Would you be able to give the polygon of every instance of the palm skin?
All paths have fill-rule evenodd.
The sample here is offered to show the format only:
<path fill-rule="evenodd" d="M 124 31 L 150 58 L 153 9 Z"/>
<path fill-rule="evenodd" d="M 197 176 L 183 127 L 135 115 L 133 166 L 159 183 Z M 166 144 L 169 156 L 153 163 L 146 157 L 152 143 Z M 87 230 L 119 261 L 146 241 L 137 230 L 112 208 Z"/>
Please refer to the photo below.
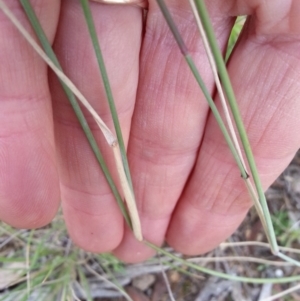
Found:
<path fill-rule="evenodd" d="M 105 5 L 90 2 L 109 75 L 128 151 L 128 155 L 144 236 L 148 240 L 160 246 L 165 240 L 173 247 L 184 254 L 197 254 L 209 251 L 230 235 L 240 224 L 251 205 L 247 191 L 216 123 L 169 30 L 154 0 L 150 0 L 146 23 L 139 8 Z M 124 224 L 121 214 L 81 130 L 70 106 L 55 77 L 1 12 L 0 17 L 0 63 L 0 219 L 16 227 L 34 228 L 43 226 L 51 221 L 61 201 L 65 219 L 69 232 L 76 244 L 89 251 L 98 252 L 112 251 L 119 258 L 128 262 L 142 261 L 153 255 L 153 251 L 135 240 L 131 232 Z M 265 189 L 274 181 L 290 161 L 300 145 L 300 136 L 296 133 L 300 126 L 299 78 L 300 70 L 300 5 L 298 1 L 214 0 L 207 3 L 220 46 L 224 49 L 236 15 L 246 14 L 250 16 L 235 50 L 227 65 Z M 79 1 L 75 0 L 54 1 L 34 0 L 32 3 L 67 75 L 71 78 L 111 128 L 112 124 L 99 72 Z M 215 91 L 212 74 L 187 1 L 173 0 L 167 3 L 211 93 Z M 104 153 L 109 166 L 114 169 L 112 156 L 92 118 L 85 114 Z M 14 0 L 8 3 L 29 31 L 30 27 L 18 2 Z M 216 97 L 216 105 L 221 105 Z"/>

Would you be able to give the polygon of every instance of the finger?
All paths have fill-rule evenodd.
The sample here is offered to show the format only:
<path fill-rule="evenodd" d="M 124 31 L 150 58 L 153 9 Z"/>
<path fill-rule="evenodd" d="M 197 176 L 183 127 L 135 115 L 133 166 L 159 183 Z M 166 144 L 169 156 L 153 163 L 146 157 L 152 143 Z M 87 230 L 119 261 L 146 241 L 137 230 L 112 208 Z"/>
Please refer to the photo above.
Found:
<path fill-rule="evenodd" d="M 251 15 L 255 16 L 255 30 L 256 34 L 276 35 L 293 34 L 299 34 L 299 30 L 300 22 L 298 13 L 300 5 L 299 1 L 294 0 L 280 1 L 268 0 L 264 1 L 256 0 L 230 0 L 219 4 L 220 10 L 234 16 L 243 15 Z M 218 0 L 214 2 L 219 2 Z"/>
<path fill-rule="evenodd" d="M 54 106 L 55 126 L 59 160 L 63 211 L 70 234 L 76 244 L 89 251 L 98 252 L 110 251 L 118 245 L 123 235 L 123 221 L 120 211 L 98 164 L 76 119 L 72 109 L 58 85 L 57 80 L 52 80 Z M 106 65 L 124 136 L 125 142 L 127 144 L 138 79 L 138 68 L 142 23 L 142 11 L 135 7 L 122 7 L 98 4 L 91 2 L 91 7 L 99 40 L 101 44 Z M 60 23 L 55 44 L 55 50 L 64 70 L 86 97 L 111 129 L 113 128 L 108 106 L 100 74 L 92 45 L 79 1 L 67 0 L 63 2 Z M 102 137 L 103 136 L 90 116 L 88 112 L 84 111 L 90 125 L 104 155 L 110 169 L 115 169 L 112 152 Z M 113 179 L 117 180 L 115 172 Z"/>
<path fill-rule="evenodd" d="M 47 77 L 47 67 L 2 12 L 0 11 L 0 116 L 0 219 L 16 227 L 29 228 L 41 227 L 51 221 L 57 210 L 59 203 L 59 184 L 55 161 L 55 148 L 54 143 L 52 114 Z M 50 40 L 54 38 L 59 12 L 60 1 L 51 1 L 37 0 L 32 3 Z M 9 7 L 28 31 L 33 33 L 18 1 L 6 1 Z"/>
<path fill-rule="evenodd" d="M 259 20 L 259 16 L 255 15 L 248 20 L 238 45 L 230 61 L 228 68 L 237 97 L 242 115 L 254 153 L 263 185 L 265 189 L 275 180 L 291 160 L 300 145 L 300 137 L 294 134 L 300 125 L 299 116 L 300 111 L 298 75 L 300 70 L 299 52 L 300 40 L 300 26 L 297 34 L 288 28 L 279 35 L 273 35 L 272 26 L 266 22 L 258 34 L 257 28 L 263 24 L 263 20 Z M 232 233 L 239 225 L 251 204 L 246 188 L 240 177 L 239 172 L 212 116 L 208 118 L 207 128 L 194 171 L 173 216 L 167 235 L 167 240 L 169 244 L 178 250 L 186 254 L 197 254 L 206 252 L 215 247 Z M 294 12 L 287 16 L 293 18 Z M 275 20 L 271 20 L 272 24 L 277 24 Z M 270 33 L 265 29 L 271 28 Z"/>
<path fill-rule="evenodd" d="M 201 91 L 186 64 L 177 46 L 157 5 L 152 1 L 150 6 L 141 56 L 141 63 L 139 87 L 132 125 L 129 148 L 128 150 L 134 185 L 145 239 L 159 245 L 163 242 L 166 230 L 174 207 L 180 196 L 195 162 L 207 116 L 208 108 Z M 213 92 L 213 81 L 206 55 L 188 3 L 180 1 L 169 1 L 168 5 L 183 36 L 198 65 L 201 69 L 203 77 L 210 91 Z M 130 230 L 126 230 L 121 246 L 113 253 L 123 260 L 132 262 L 141 261 L 153 255 L 153 251 L 135 240 Z M 232 24 L 232 19 L 227 17 L 222 18 L 214 17 L 214 23 L 220 44 L 224 49 Z M 216 13 L 216 8 L 211 4 L 210 9 L 212 14 Z"/>

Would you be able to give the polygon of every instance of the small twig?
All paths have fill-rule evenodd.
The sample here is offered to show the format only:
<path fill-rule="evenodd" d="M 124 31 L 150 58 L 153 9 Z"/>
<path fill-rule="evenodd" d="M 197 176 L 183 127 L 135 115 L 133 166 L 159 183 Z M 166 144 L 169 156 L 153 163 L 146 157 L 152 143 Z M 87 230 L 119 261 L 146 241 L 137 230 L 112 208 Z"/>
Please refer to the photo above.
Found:
<path fill-rule="evenodd" d="M 12 234 L 0 244 L 0 249 L 1 249 L 12 240 L 17 236 L 22 233 L 26 231 L 27 230 L 20 230 Z M 24 242 L 22 241 L 21 241 L 22 243 Z"/>
<path fill-rule="evenodd" d="M 70 284 L 70 290 L 72 293 L 72 295 L 75 301 L 81 301 L 76 295 L 74 290 Z"/>
<path fill-rule="evenodd" d="M 172 292 L 170 284 L 164 269 L 163 270 L 163 266 L 160 259 L 160 254 L 158 258 L 159 259 L 159 263 L 161 267 L 161 273 L 163 277 L 164 281 L 166 285 L 170 300 L 172 301 L 176 301 L 173 295 L 173 292 Z"/>
<path fill-rule="evenodd" d="M 27 296 L 29 300 L 31 290 L 30 275 L 30 240 L 27 244 L 26 249 L 26 275 L 27 291 Z"/>
<path fill-rule="evenodd" d="M 270 245 L 268 243 L 253 241 L 248 241 L 246 242 L 225 242 L 220 244 L 219 247 L 224 248 L 238 246 L 253 246 L 264 247 L 270 249 L 271 249 Z M 287 247 L 283 247 L 279 246 L 279 250 L 292 253 L 300 254 L 300 249 L 291 248 Z"/>
<path fill-rule="evenodd" d="M 295 286 L 285 290 L 281 292 L 270 297 L 266 298 L 260 301 L 271 301 L 276 300 L 280 298 L 289 294 L 298 290 L 300 290 L 300 284 L 299 284 Z"/>
<path fill-rule="evenodd" d="M 111 281 L 109 280 L 105 277 L 101 275 L 95 271 L 88 265 L 86 263 L 85 267 L 87 270 L 99 279 L 107 283 L 113 288 L 120 292 L 128 301 L 133 301 L 131 297 L 126 293 L 126 291 Z"/>
<path fill-rule="evenodd" d="M 166 255 L 175 260 L 179 263 L 179 262 L 187 266 L 199 271 L 207 274 L 225 279 L 242 282 L 249 283 L 257 284 L 270 283 L 287 283 L 300 280 L 300 276 L 293 276 L 277 278 L 253 278 L 240 276 L 232 275 L 217 271 L 197 265 L 187 261 L 168 252 L 163 249 L 158 247 L 151 243 L 145 240 L 145 244 L 160 253 Z"/>
<path fill-rule="evenodd" d="M 278 251 L 276 255 L 277 256 L 282 259 L 288 262 L 290 262 L 299 267 L 300 267 L 300 262 L 284 254 L 279 251 Z"/>
<path fill-rule="evenodd" d="M 266 260 L 261 258 L 242 256 L 226 256 L 222 257 L 204 257 L 190 258 L 186 261 L 198 263 L 217 262 L 225 262 L 229 261 L 244 262 L 250 262 L 254 263 L 270 265 L 277 266 L 293 266 L 294 264 L 290 262 L 282 261 L 276 261 Z"/>

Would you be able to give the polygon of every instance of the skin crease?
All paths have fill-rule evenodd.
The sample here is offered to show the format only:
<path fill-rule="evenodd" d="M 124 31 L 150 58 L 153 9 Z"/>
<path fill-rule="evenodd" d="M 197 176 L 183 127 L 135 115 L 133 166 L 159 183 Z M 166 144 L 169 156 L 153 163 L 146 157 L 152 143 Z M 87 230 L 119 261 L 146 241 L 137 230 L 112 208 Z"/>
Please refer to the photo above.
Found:
<path fill-rule="evenodd" d="M 146 23 L 142 19 L 142 12 L 140 8 L 105 5 L 90 2 L 111 83 L 124 136 L 145 239 L 160 245 L 165 241 L 183 254 L 199 254 L 209 251 L 229 236 L 240 224 L 251 205 L 246 189 L 215 121 L 200 91 L 184 61 L 155 1 L 150 0 Z M 0 219 L 16 227 L 25 228 L 41 227 L 51 221 L 61 201 L 68 230 L 75 243 L 88 251 L 97 252 L 111 251 L 122 260 L 129 262 L 143 261 L 154 254 L 152 250 L 137 242 L 124 224 L 118 208 L 72 111 L 56 79 L 0 11 L 0 62 Z M 220 46 L 224 51 L 229 33 L 236 15 L 247 14 L 249 18 L 228 65 L 229 72 L 265 190 L 273 182 L 288 164 L 300 145 L 300 137 L 294 133 L 300 126 L 299 78 L 300 66 L 299 54 L 300 38 L 300 1 L 249 0 L 223 1 L 206 1 Z M 67 75 L 71 78 L 111 128 L 112 124 L 96 61 L 78 0 L 50 1 L 36 0 L 32 3 Z M 211 93 L 215 91 L 211 72 L 188 3 L 181 0 L 168 0 L 168 5 Z M 110 168 L 115 169 L 110 151 L 90 116 L 84 112 Z M 6 1 L 26 28 L 31 29 L 17 1 Z M 218 97 L 215 104 L 220 107 Z"/>

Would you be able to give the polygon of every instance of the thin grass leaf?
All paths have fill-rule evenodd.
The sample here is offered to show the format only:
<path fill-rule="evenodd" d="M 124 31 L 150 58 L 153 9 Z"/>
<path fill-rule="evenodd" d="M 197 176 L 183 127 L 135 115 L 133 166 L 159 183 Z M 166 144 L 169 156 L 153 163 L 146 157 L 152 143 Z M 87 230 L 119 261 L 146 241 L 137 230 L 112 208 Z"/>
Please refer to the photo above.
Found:
<path fill-rule="evenodd" d="M 97 278 L 105 282 L 114 289 L 122 294 L 124 298 L 128 301 L 133 301 L 131 297 L 129 296 L 125 290 L 121 285 L 116 282 L 118 281 L 112 281 L 108 279 L 104 276 L 101 275 L 92 269 L 89 265 L 85 265 L 85 268 Z"/>
<path fill-rule="evenodd" d="M 85 291 L 86 295 L 86 297 L 87 301 L 93 301 L 93 298 L 92 298 L 89 284 L 84 272 L 80 266 L 77 270 L 78 272 L 81 284 Z"/>
<path fill-rule="evenodd" d="M 29 268 L 32 269 L 33 269 L 37 266 L 35 265 L 39 265 L 38 261 L 44 254 L 41 253 L 45 251 L 45 244 L 46 240 L 50 237 L 50 233 L 49 233 L 46 235 L 41 239 L 40 238 L 34 249 L 34 252 L 32 257 L 30 261 L 30 265 Z M 30 235 L 32 236 L 34 232 L 34 230 L 32 230 Z M 31 241 L 32 239 L 28 240 Z M 33 250 L 32 251 L 33 253 Z"/>
<path fill-rule="evenodd" d="M 296 281 L 300 281 L 300 276 L 295 276 L 276 278 L 252 278 L 232 275 L 216 271 L 206 268 L 197 265 L 183 259 L 170 253 L 163 249 L 158 247 L 151 243 L 145 240 L 145 244 L 158 252 L 167 256 L 173 259 L 178 262 L 180 262 L 185 265 L 191 268 L 206 274 L 229 280 L 255 284 L 274 283 L 280 284 L 281 283 L 288 283 Z"/>
<path fill-rule="evenodd" d="M 246 130 L 243 123 L 239 110 L 235 96 L 227 70 L 222 54 L 219 48 L 209 16 L 207 9 L 203 0 L 195 0 L 196 7 L 203 26 L 207 36 L 210 47 L 214 56 L 220 78 L 236 125 L 245 153 L 257 192 L 264 214 L 263 219 L 264 217 L 268 230 L 268 235 L 269 241 L 272 246 L 274 255 L 278 252 L 278 248 L 274 231 L 271 231 L 273 228 L 271 219 L 266 200 L 257 169 L 255 160 L 252 151 Z"/>
<path fill-rule="evenodd" d="M 19 262 L 24 262 L 24 257 L 13 257 L 9 258 L 1 256 L 0 257 L 0 263 L 4 263 Z"/>
<path fill-rule="evenodd" d="M 220 257 L 195 257 L 187 259 L 187 261 L 197 263 L 221 262 L 231 262 L 229 261 L 253 263 L 267 265 L 283 267 L 284 266 L 293 266 L 294 264 L 295 263 L 284 261 L 273 261 L 255 257 L 243 256 L 224 256 Z"/>
<path fill-rule="evenodd" d="M 198 14 L 196 6 L 194 0 L 189 0 L 191 7 L 195 17 L 196 21 L 206 52 L 212 71 L 215 81 L 216 86 L 218 91 L 221 103 L 225 117 L 233 143 L 239 156 L 241 162 L 246 173 L 249 174 L 247 170 L 245 162 L 242 154 L 242 150 L 239 143 L 234 127 L 233 123 L 226 100 L 224 92 L 219 77 L 217 68 L 212 51 L 211 50 L 208 39 L 200 18 Z M 264 217 L 262 208 L 257 195 L 250 178 L 244 178 L 245 183 L 248 189 L 248 191 L 255 206 L 261 221 L 266 234 L 268 235 L 268 231 L 266 223 Z"/>
<path fill-rule="evenodd" d="M 92 42 L 97 60 L 102 79 L 111 113 L 116 133 L 122 156 L 122 159 L 126 175 L 131 188 L 133 190 L 132 182 L 131 177 L 125 146 L 123 137 L 118 116 L 111 88 L 110 83 L 105 64 L 100 45 L 97 35 L 93 19 L 88 0 L 80 0 L 87 24 L 89 32 Z"/>
<path fill-rule="evenodd" d="M 187 47 L 184 42 L 170 13 L 164 1 L 165 0 L 156 0 L 174 37 L 189 67 L 193 74 L 205 97 L 220 128 L 225 139 L 236 162 L 243 178 L 246 179 L 248 178 L 248 174 L 246 173 L 242 163 L 236 150 L 233 142 L 222 119 L 220 114 L 210 94 L 203 81 L 189 52 Z"/>
<path fill-rule="evenodd" d="M 73 288 L 72 287 L 71 283 L 69 286 L 69 291 L 71 291 L 72 297 L 73 297 L 75 301 L 81 301 L 76 295 L 76 294 Z"/>
<path fill-rule="evenodd" d="M 260 301 L 271 301 L 278 300 L 282 300 L 284 299 L 279 299 L 293 292 L 300 290 L 300 284 L 297 285 L 292 287 L 289 287 L 291 288 L 285 290 L 270 297 L 265 298 Z M 292 299 L 288 299 L 286 300 L 290 300 Z"/>
<path fill-rule="evenodd" d="M 228 100 L 230 98 L 229 104 L 245 151 L 248 163 L 253 177 L 259 200 L 257 202 L 255 196 L 248 181 L 246 181 L 251 197 L 255 200 L 255 204 L 258 209 L 259 218 L 260 217 L 273 253 L 281 258 L 291 262 L 300 267 L 300 263 L 286 255 L 280 253 L 278 246 L 266 200 L 261 184 L 250 145 L 243 123 L 241 119 L 225 64 L 218 46 L 207 11 L 202 0 L 197 0 L 196 4 L 201 3 L 201 7 L 197 6 L 197 9 L 206 34 L 220 74 L 222 72 L 221 80 Z M 241 173 L 243 179 L 247 180 L 249 176 L 245 169 L 233 142 L 215 105 L 197 69 L 192 58 L 189 53 L 187 48 L 167 7 L 164 0 L 156 0 L 174 37 L 186 61 L 198 83 L 208 103 L 226 141 L 232 153 Z M 205 20 L 201 19 L 205 14 Z M 216 57 L 217 53 L 219 55 L 217 60 Z M 218 68 L 221 65 L 221 69 Z"/>
<path fill-rule="evenodd" d="M 23 232 L 24 232 L 24 230 L 20 230 L 12 234 L 5 240 L 0 244 L 0 250 L 7 244 L 14 239 Z"/>
<path fill-rule="evenodd" d="M 125 200 L 128 206 L 128 210 L 131 218 L 131 222 L 134 234 L 136 238 L 140 241 L 143 239 L 142 234 L 141 225 L 137 209 L 131 177 L 123 137 L 117 112 L 108 76 L 101 49 L 97 35 L 93 19 L 88 0 L 81 0 L 81 4 L 84 14 L 87 25 L 94 49 L 106 94 L 117 137 L 119 147 L 113 147 L 114 154 L 115 160 L 117 166 L 122 188 L 125 196 Z M 121 154 L 121 163 L 119 158 Z"/>
<path fill-rule="evenodd" d="M 256 164 L 250 144 L 245 127 L 242 120 L 235 96 L 227 70 L 223 57 L 218 45 L 209 16 L 207 9 L 203 0 L 195 0 L 196 7 L 202 24 L 208 39 L 209 44 L 215 60 L 220 78 L 235 122 L 246 156 L 247 160 L 258 196 L 257 200 L 252 190 L 251 185 L 247 185 L 249 189 L 250 194 L 253 199 L 259 216 L 271 247 L 272 252 L 280 258 L 295 264 L 296 266 L 300 267 L 300 262 L 280 252 L 277 242 L 275 233 L 267 203 Z"/>
<path fill-rule="evenodd" d="M 26 275 L 27 293 L 28 298 L 29 298 L 31 290 L 30 273 L 30 251 L 31 239 L 33 235 L 34 231 L 33 229 L 30 233 L 30 237 L 27 244 L 26 249 L 26 257 L 25 255 L 26 261 L 26 269 L 27 267 Z"/>
<path fill-rule="evenodd" d="M 66 301 L 67 291 L 66 293 L 67 289 L 67 287 L 68 286 L 64 285 L 61 291 L 61 294 L 60 301 Z"/>
<path fill-rule="evenodd" d="M 171 301 L 176 301 L 173 294 L 169 280 L 164 269 L 163 268 L 162 263 L 160 259 L 160 256 L 159 258 L 159 263 L 161 267 L 161 273 L 163 277 L 167 290 L 169 297 Z"/>
<path fill-rule="evenodd" d="M 44 284 L 46 282 L 50 275 L 52 275 L 53 271 L 59 267 L 64 263 L 65 263 L 65 258 L 63 257 L 55 256 L 51 263 L 51 265 L 49 267 L 48 271 L 44 277 L 41 283 L 42 284 Z"/>
<path fill-rule="evenodd" d="M 238 16 L 235 21 L 235 25 L 233 27 L 229 37 L 227 45 L 227 49 L 225 57 L 225 62 L 227 63 L 237 42 L 244 25 L 246 20 L 246 16 Z"/>
<path fill-rule="evenodd" d="M 238 247 L 251 246 L 262 247 L 270 249 L 270 245 L 268 243 L 255 241 L 245 241 L 243 242 L 224 242 L 220 244 L 221 249 L 222 248 L 233 247 Z M 281 251 L 293 253 L 298 254 L 300 254 L 300 249 L 285 247 L 279 246 L 279 250 Z"/>
<path fill-rule="evenodd" d="M 70 88 L 62 78 L 59 79 L 65 92 L 81 125 L 84 132 L 89 143 L 100 166 L 115 198 L 126 221 L 131 228 L 131 223 L 128 214 L 121 197 L 108 169 L 94 136 L 85 118 L 75 97 Z M 47 38 L 29 1 L 27 0 L 20 0 L 21 3 L 33 28 L 43 47 L 45 51 L 55 66 L 61 71 L 63 71 L 54 52 Z M 3 9 L 3 1 L 1 0 L 2 4 Z"/>

